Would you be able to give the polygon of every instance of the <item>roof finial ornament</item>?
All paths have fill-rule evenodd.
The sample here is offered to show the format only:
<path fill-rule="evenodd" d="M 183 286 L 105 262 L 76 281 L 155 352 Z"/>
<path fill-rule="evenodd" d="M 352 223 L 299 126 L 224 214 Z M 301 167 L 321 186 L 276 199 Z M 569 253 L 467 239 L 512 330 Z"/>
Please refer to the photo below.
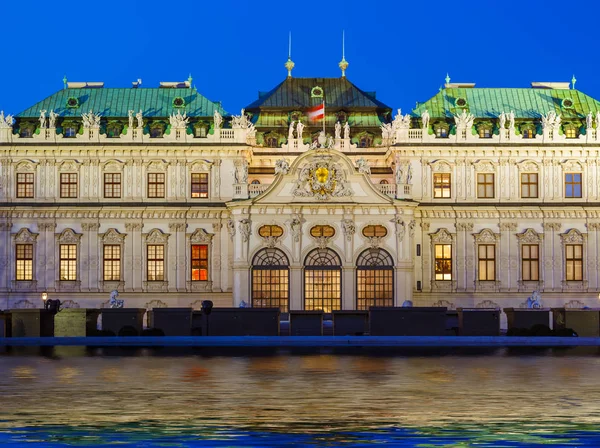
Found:
<path fill-rule="evenodd" d="M 291 78 L 292 76 L 291 72 L 295 65 L 293 61 L 291 59 L 291 53 L 292 39 L 291 32 L 289 32 L 288 54 L 288 58 L 287 62 L 284 64 L 285 68 L 288 70 L 288 78 Z"/>
<path fill-rule="evenodd" d="M 446 85 L 447 84 L 449 84 L 451 79 L 448 73 L 447 74 L 445 78 Z"/>
<path fill-rule="evenodd" d="M 576 79 L 574 74 L 573 74 L 571 82 L 572 84 L 572 89 L 575 90 L 575 86 L 577 79 Z"/>
<path fill-rule="evenodd" d="M 338 65 L 342 72 L 342 78 L 346 77 L 345 76 L 345 72 L 349 64 L 345 59 L 345 32 L 343 29 L 342 40 L 342 59 Z"/>
<path fill-rule="evenodd" d="M 64 84 L 63 88 L 66 89 L 67 87 L 67 80 L 68 82 L 66 75 L 67 74 L 65 74 L 62 81 L 63 81 L 63 86 Z"/>
<path fill-rule="evenodd" d="M 187 82 L 188 80 L 189 86 L 190 90 L 192 87 L 192 83 L 193 79 L 191 73 L 190 73 Z"/>

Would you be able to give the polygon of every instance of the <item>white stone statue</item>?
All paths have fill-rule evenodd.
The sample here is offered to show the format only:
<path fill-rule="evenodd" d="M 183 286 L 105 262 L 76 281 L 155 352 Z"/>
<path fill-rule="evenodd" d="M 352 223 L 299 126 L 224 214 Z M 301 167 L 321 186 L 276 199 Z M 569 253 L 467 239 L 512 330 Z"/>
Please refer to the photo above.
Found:
<path fill-rule="evenodd" d="M 275 174 L 287 174 L 289 170 L 289 163 L 284 159 L 280 159 L 276 161 L 275 168 Z"/>
<path fill-rule="evenodd" d="M 294 122 L 291 122 L 289 126 L 288 133 L 288 141 L 291 141 L 294 137 Z"/>
<path fill-rule="evenodd" d="M 342 223 L 342 227 L 345 235 L 346 235 L 348 241 L 351 241 L 352 236 L 355 234 L 356 228 L 354 222 L 350 219 L 345 219 L 340 223 Z"/>
<path fill-rule="evenodd" d="M 409 161 L 406 175 L 406 184 L 411 185 L 412 181 L 412 165 Z"/>
<path fill-rule="evenodd" d="M 0 128 L 6 129 L 7 128 L 12 128 L 13 122 L 13 116 L 9 114 L 5 116 L 3 111 L 0 111 Z"/>
<path fill-rule="evenodd" d="M 214 125 L 214 129 L 216 130 L 220 129 L 223 121 L 221 114 L 217 111 L 219 110 L 215 110 L 213 116 Z"/>
<path fill-rule="evenodd" d="M 371 175 L 371 172 L 370 167 L 367 161 L 364 157 L 362 157 L 356 161 L 358 170 L 359 173 L 364 174 Z"/>
<path fill-rule="evenodd" d="M 241 109 L 241 115 L 239 116 L 233 116 L 232 119 L 232 128 L 237 129 L 246 129 L 249 127 L 250 123 L 245 113 L 245 109 Z"/>
<path fill-rule="evenodd" d="M 249 219 L 245 218 L 241 220 L 240 219 L 239 227 L 240 233 L 242 237 L 243 242 L 247 242 L 249 239 L 251 231 L 251 222 Z"/>
<path fill-rule="evenodd" d="M 343 138 L 346 139 L 350 139 L 350 126 L 348 121 L 347 120 L 343 127 L 344 131 L 344 135 Z"/>
<path fill-rule="evenodd" d="M 596 128 L 597 132 L 600 132 L 600 111 L 596 112 Z M 0 122 L 1 124 L 1 119 Z"/>
<path fill-rule="evenodd" d="M 338 121 L 337 121 L 334 128 L 335 130 L 335 139 L 341 139 L 341 133 L 342 127 L 340 122 Z"/>
<path fill-rule="evenodd" d="M 514 111 L 511 110 L 509 114 L 508 115 L 509 125 L 509 129 L 512 131 L 514 131 L 515 127 L 515 116 Z"/>
<path fill-rule="evenodd" d="M 506 115 L 503 111 L 499 116 L 499 128 L 503 130 L 504 128 L 505 130 L 506 119 Z"/>
<path fill-rule="evenodd" d="M 128 117 L 129 123 L 128 121 L 128 126 L 130 129 L 133 128 L 134 124 L 134 117 L 135 111 L 133 110 L 129 110 L 128 113 Z"/>
<path fill-rule="evenodd" d="M 590 130 L 591 129 L 593 128 L 593 117 L 591 112 L 590 111 L 586 117 L 586 129 Z"/>
<path fill-rule="evenodd" d="M 394 133 L 399 129 L 410 129 L 411 119 L 409 114 L 407 114 L 403 116 L 401 113 L 401 109 L 398 109 L 397 113 L 392 123 L 392 134 L 396 134 Z"/>
<path fill-rule="evenodd" d="M 117 299 L 119 295 L 119 294 L 118 290 L 114 290 L 110 292 L 109 307 L 112 308 L 123 308 L 124 306 L 124 300 L 121 300 Z"/>
<path fill-rule="evenodd" d="M 49 114 L 49 128 L 56 128 L 56 119 L 58 116 L 59 115 L 52 110 L 51 110 Z"/>
<path fill-rule="evenodd" d="M 39 119 L 40 123 L 40 129 L 45 129 L 46 127 L 46 114 L 47 110 L 43 109 L 45 110 L 40 110 L 40 115 Z"/>
<path fill-rule="evenodd" d="M 382 139 L 384 140 L 388 140 L 392 138 L 393 136 L 394 131 L 393 129 L 393 125 L 388 123 L 385 123 L 380 125 L 381 130 L 382 134 Z"/>
<path fill-rule="evenodd" d="M 92 110 L 91 109 L 89 113 L 82 113 L 83 125 L 85 129 L 97 129 L 100 127 L 100 123 L 101 115 L 99 114 L 94 114 Z"/>
<path fill-rule="evenodd" d="M 561 118 L 560 114 L 558 115 L 553 111 L 549 111 L 547 115 L 542 115 L 541 119 L 542 123 L 543 129 L 549 129 L 554 131 L 558 131 L 561 122 Z"/>
<path fill-rule="evenodd" d="M 404 183 L 404 175 L 403 168 L 402 164 L 398 161 L 396 163 L 395 180 L 397 185 L 405 184 Z"/>
<path fill-rule="evenodd" d="M 296 133 L 297 139 L 302 140 L 302 138 L 303 130 L 305 126 L 302 122 L 298 121 L 296 127 Z"/>
<path fill-rule="evenodd" d="M 335 144 L 334 139 L 331 135 L 327 136 L 326 142 L 324 147 L 329 149 L 333 148 Z"/>
<path fill-rule="evenodd" d="M 247 183 L 248 177 L 248 164 L 246 160 L 236 162 L 235 169 L 234 173 L 235 183 L 239 184 L 243 184 Z"/>
<path fill-rule="evenodd" d="M 399 241 L 402 242 L 405 235 L 406 229 L 406 225 L 404 221 L 400 216 L 396 216 L 393 221 L 395 225 L 396 234 Z"/>
<path fill-rule="evenodd" d="M 230 217 L 227 222 L 227 230 L 232 240 L 235 235 L 236 231 L 235 226 L 235 222 Z"/>
<path fill-rule="evenodd" d="M 185 111 L 183 115 L 182 115 L 180 111 L 177 111 L 177 114 L 174 113 L 173 112 L 169 118 L 170 121 L 171 127 L 175 129 L 179 129 L 187 127 L 187 125 L 189 121 L 189 116 L 188 118 Z"/>
<path fill-rule="evenodd" d="M 465 109 L 463 109 L 462 113 L 454 116 L 455 121 L 457 128 L 466 129 L 468 130 L 472 128 L 474 117 L 471 113 L 467 113 Z"/>
<path fill-rule="evenodd" d="M 289 223 L 293 238 L 295 242 L 299 242 L 302 228 L 302 221 L 299 215 L 295 214 L 296 215 L 292 215 L 292 219 Z"/>
<path fill-rule="evenodd" d="M 143 113 L 141 109 L 140 110 L 136 115 L 138 129 L 142 129 L 143 127 Z"/>
<path fill-rule="evenodd" d="M 427 109 L 421 114 L 422 124 L 422 129 L 426 131 L 428 130 L 429 123 L 430 119 L 430 115 Z"/>
<path fill-rule="evenodd" d="M 533 291 L 532 296 L 527 298 L 527 308 L 532 308 L 537 309 L 542 308 L 541 299 L 541 295 L 540 291 L 536 289 L 536 290 Z"/>

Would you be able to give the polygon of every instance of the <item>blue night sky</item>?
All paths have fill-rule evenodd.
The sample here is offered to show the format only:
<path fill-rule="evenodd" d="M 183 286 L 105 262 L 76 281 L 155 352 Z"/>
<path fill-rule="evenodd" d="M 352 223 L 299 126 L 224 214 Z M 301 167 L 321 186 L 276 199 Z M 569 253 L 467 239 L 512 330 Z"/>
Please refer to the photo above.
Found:
<path fill-rule="evenodd" d="M 292 60 L 297 64 L 292 74 L 297 77 L 338 77 L 342 30 L 346 31 L 346 58 L 350 64 L 346 76 L 361 89 L 377 92 L 377 98 L 392 107 L 407 111 L 437 93 L 448 71 L 453 82 L 475 82 L 478 87 L 529 87 L 531 81 L 569 81 L 575 73 L 579 90 L 599 99 L 597 39 L 599 7 L 597 2 L 514 1 L 411 1 L 263 2 L 230 0 L 173 2 L 167 1 L 137 1 L 61 2 L 37 0 L 33 2 L 4 2 L 0 12 L 0 29 L 5 43 L 0 74 L 0 108 L 9 113 L 17 113 L 61 88 L 64 74 L 71 81 L 104 81 L 106 87 L 129 87 L 134 80 L 142 78 L 144 87 L 156 87 L 160 81 L 183 81 L 191 73 L 197 90 L 211 100 L 221 101 L 228 112 L 236 112 L 256 99 L 258 90 L 269 90 L 285 78 L 289 30 L 293 36 Z"/>

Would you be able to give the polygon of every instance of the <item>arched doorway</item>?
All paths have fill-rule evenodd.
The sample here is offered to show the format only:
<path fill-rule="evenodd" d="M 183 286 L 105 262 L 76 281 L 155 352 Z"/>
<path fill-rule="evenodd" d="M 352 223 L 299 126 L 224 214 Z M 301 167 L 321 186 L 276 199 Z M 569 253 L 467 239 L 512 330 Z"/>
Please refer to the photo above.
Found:
<path fill-rule="evenodd" d="M 264 248 L 255 254 L 252 263 L 251 289 L 252 297 L 252 306 L 258 308 L 277 307 L 283 312 L 289 312 L 289 262 L 285 253 L 278 249 L 272 248 Z"/>
<path fill-rule="evenodd" d="M 322 310 L 329 314 L 332 310 L 341 310 L 341 260 L 337 253 L 330 249 L 315 249 L 308 254 L 305 260 L 304 275 L 304 310 Z"/>
<path fill-rule="evenodd" d="M 359 256 L 356 264 L 357 310 L 367 310 L 372 306 L 382 306 L 389 307 L 394 306 L 394 264 L 391 255 L 383 249 L 376 248 L 363 251 Z"/>

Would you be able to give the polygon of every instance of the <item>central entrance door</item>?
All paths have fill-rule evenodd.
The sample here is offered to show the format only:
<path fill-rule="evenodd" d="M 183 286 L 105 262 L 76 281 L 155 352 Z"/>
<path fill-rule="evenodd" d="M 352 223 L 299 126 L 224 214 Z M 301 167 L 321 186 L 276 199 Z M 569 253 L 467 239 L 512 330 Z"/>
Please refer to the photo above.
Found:
<path fill-rule="evenodd" d="M 327 313 L 341 309 L 341 270 L 342 272 L 341 260 L 337 253 L 330 249 L 315 249 L 308 254 L 305 260 L 304 277 L 304 310 L 322 310 Z"/>

